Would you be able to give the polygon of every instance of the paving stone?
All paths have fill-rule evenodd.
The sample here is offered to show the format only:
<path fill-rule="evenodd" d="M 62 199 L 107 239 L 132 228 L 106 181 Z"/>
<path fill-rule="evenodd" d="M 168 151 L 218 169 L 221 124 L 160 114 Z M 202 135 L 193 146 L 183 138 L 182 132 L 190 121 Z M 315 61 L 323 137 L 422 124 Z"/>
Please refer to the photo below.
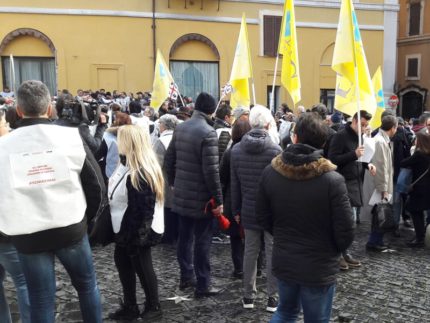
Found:
<path fill-rule="evenodd" d="M 410 249 L 405 247 L 405 242 L 413 238 L 413 231 L 401 229 L 402 238 L 395 238 L 388 233 L 385 240 L 396 251 L 392 253 L 369 253 L 364 250 L 369 230 L 369 223 L 362 223 L 356 230 L 356 238 L 350 250 L 354 257 L 362 260 L 362 267 L 339 273 L 332 313 L 332 322 L 430 322 L 429 310 L 430 302 L 430 280 L 428 279 L 430 251 L 425 249 Z M 160 245 L 153 249 L 153 260 L 158 278 L 160 298 L 164 316 L 158 322 L 248 323 L 269 322 L 271 314 L 265 311 L 267 296 L 265 289 L 265 274 L 257 282 L 258 293 L 253 310 L 243 310 L 241 303 L 242 284 L 240 280 L 231 279 L 232 266 L 229 245 L 212 245 L 212 281 L 215 286 L 223 289 L 223 293 L 216 297 L 194 300 L 192 290 L 182 292 L 178 290 L 179 272 L 175 250 L 172 246 Z M 107 318 L 109 312 L 114 311 L 119 305 L 119 300 L 122 296 L 122 290 L 113 259 L 113 245 L 105 248 L 94 248 L 93 253 L 99 286 L 102 297 L 104 321 L 111 322 Z M 77 295 L 64 268 L 57 262 L 56 268 L 57 274 L 57 322 L 81 322 Z M 7 276 L 5 287 L 14 322 L 18 322 L 18 308 L 12 280 Z M 137 292 L 139 306 L 143 309 L 144 295 L 142 288 L 138 285 Z M 167 299 L 176 295 L 187 297 L 191 300 L 176 303 Z"/>

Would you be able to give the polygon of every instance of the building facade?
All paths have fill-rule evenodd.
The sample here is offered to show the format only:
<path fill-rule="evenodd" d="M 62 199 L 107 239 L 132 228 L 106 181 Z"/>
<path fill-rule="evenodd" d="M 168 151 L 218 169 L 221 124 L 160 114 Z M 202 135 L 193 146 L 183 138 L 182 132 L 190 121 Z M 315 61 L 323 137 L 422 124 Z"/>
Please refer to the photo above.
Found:
<path fill-rule="evenodd" d="M 139 90 L 151 91 L 156 48 L 160 48 L 182 93 L 194 97 L 201 91 L 207 91 L 219 99 L 221 87 L 228 82 L 233 61 L 242 13 L 246 14 L 252 61 L 257 103 L 268 105 L 273 80 L 276 50 L 283 8 L 283 0 L 130 0 L 126 1 L 66 0 L 61 1 L 43 0 L 0 1 L 0 53 L 2 67 L 0 81 L 4 86 L 10 85 L 9 54 L 14 55 L 16 83 L 29 78 L 38 78 L 47 83 L 52 91 L 65 88 L 74 93 L 79 89 L 103 89 L 135 92 Z M 296 19 L 302 90 L 302 100 L 299 104 L 308 107 L 317 102 L 323 101 L 332 107 L 335 87 L 335 74 L 330 67 L 334 48 L 340 5 L 339 0 L 296 0 Z M 396 0 L 354 0 L 371 76 L 381 64 L 384 71 L 384 90 L 388 93 L 393 92 L 396 63 L 396 38 L 398 5 Z M 286 102 L 291 106 L 291 101 L 285 89 L 280 86 L 280 63 L 275 82 L 275 105 Z"/>
<path fill-rule="evenodd" d="M 419 0 L 400 0 L 399 23 L 399 35 L 397 43 L 398 49 L 398 57 L 397 80 L 396 89 L 398 93 L 400 102 L 399 107 L 399 114 L 406 118 L 417 117 L 425 110 L 429 110 L 428 91 L 430 87 L 430 75 L 426 73 L 430 67 L 430 6 L 428 2 Z"/>

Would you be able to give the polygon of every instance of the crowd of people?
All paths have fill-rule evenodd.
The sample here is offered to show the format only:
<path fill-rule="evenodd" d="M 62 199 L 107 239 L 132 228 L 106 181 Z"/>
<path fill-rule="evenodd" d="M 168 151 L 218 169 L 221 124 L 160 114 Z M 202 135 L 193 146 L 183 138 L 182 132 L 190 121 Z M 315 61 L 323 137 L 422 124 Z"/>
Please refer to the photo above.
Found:
<path fill-rule="evenodd" d="M 150 94 L 141 92 L 134 95 L 115 91 L 111 94 L 102 89 L 96 92 L 79 90 L 75 96 L 65 89 L 52 100 L 46 85 L 38 81 L 25 81 L 13 95 L 0 99 L 0 161 L 4 167 L 0 177 L 3 200 L 0 207 L 0 322 L 11 322 L 8 304 L 3 291 L 5 272 L 10 274 L 17 290 L 21 322 L 55 322 L 55 282 L 54 257 L 64 265 L 78 294 L 83 322 L 102 322 L 102 306 L 90 247 L 92 226 L 106 213 L 112 237 L 108 242 L 115 243 L 114 260 L 123 290 L 123 303 L 108 317 L 114 320 L 155 319 L 163 316 L 158 294 L 158 280 L 152 261 L 151 248 L 161 242 L 176 246 L 180 290 L 194 289 L 195 298 L 215 296 L 222 291 L 211 284 L 210 248 L 215 236 L 229 239 L 233 267 L 232 278 L 243 281 L 242 308 L 253 309 L 257 291 L 256 279 L 266 259 L 267 311 L 274 313 L 270 322 L 295 322 L 302 309 L 305 322 L 329 322 L 338 271 L 361 266 L 348 250 L 354 238 L 354 227 L 369 218 L 379 204 L 390 204 L 395 222 L 391 235 L 400 236 L 399 225 L 415 228 L 416 238 L 408 243 L 409 248 L 423 247 L 430 206 L 426 193 L 430 187 L 430 114 L 424 114 L 411 125 L 388 109 L 382 114 L 379 129 L 369 129 L 371 115 L 364 110 L 351 116 L 336 112 L 330 115 L 324 104 L 317 104 L 308 109 L 299 106 L 295 112 L 283 104 L 273 116 L 269 109 L 260 105 L 232 109 L 227 101 L 219 105 L 211 95 L 201 92 L 194 102 L 191 98 L 168 100 L 157 110 L 150 107 Z M 369 252 L 384 252 L 388 247 L 383 241 L 385 232 L 372 224 L 366 248 Z M 405 193 L 397 188 L 396 183 L 402 169 L 410 169 L 412 180 L 411 190 Z M 136 297 L 136 274 L 145 294 L 144 309 L 139 309 Z M 363 158 L 369 148 L 362 143 L 372 137 L 374 154 L 364 163 Z M 218 221 L 224 215 L 231 223 L 225 232 L 220 232 Z"/>

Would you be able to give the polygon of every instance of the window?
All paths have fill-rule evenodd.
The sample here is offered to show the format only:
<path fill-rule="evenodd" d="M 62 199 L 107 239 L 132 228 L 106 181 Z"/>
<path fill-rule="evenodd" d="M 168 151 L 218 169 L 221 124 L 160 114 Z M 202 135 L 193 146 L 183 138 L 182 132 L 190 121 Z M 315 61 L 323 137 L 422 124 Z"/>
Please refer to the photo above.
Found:
<path fill-rule="evenodd" d="M 421 55 L 417 54 L 419 55 L 407 55 L 406 58 L 406 71 L 405 76 L 407 80 L 419 80 L 420 78 L 420 65 Z"/>
<path fill-rule="evenodd" d="M 327 106 L 327 108 L 330 114 L 334 112 L 334 105 L 335 93 L 335 89 L 321 89 L 320 92 L 320 102 Z"/>
<path fill-rule="evenodd" d="M 26 57 L 14 57 L 15 83 L 16 90 L 22 82 L 28 80 L 39 80 L 46 84 L 52 96 L 56 96 L 56 85 L 55 62 L 55 58 Z M 12 87 L 10 69 L 10 57 L 2 57 L 3 86 L 7 86 Z"/>
<path fill-rule="evenodd" d="M 421 34 L 421 9 L 422 9 L 420 1 L 411 2 L 409 5 L 409 36 L 412 36 Z"/>
<path fill-rule="evenodd" d="M 275 84 L 274 98 L 273 107 L 274 107 L 274 111 L 271 112 L 276 112 L 280 104 L 279 96 L 280 90 L 280 86 L 276 86 Z M 267 107 L 271 108 L 270 107 L 270 99 L 272 91 L 272 86 L 267 86 Z"/>
<path fill-rule="evenodd" d="M 264 50 L 263 54 L 266 56 L 271 56 L 273 57 L 277 55 L 278 45 L 279 41 L 279 37 L 282 20 L 282 16 L 263 15 L 263 28 Z"/>
<path fill-rule="evenodd" d="M 181 95 L 192 97 L 195 100 L 200 92 L 206 92 L 212 95 L 215 99 L 219 99 L 220 86 L 219 85 L 219 66 L 218 62 L 187 61 L 175 61 L 171 60 L 170 65 L 170 69 L 173 77 L 180 91 Z"/>

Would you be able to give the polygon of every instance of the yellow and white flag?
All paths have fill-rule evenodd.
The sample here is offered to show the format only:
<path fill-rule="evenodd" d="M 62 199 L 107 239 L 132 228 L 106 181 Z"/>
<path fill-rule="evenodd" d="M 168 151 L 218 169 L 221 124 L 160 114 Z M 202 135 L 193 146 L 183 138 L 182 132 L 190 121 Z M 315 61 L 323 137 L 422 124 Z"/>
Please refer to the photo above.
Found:
<path fill-rule="evenodd" d="M 379 128 L 381 125 L 381 118 L 382 114 L 385 110 L 385 104 L 384 97 L 383 84 L 382 71 L 380 66 L 379 66 L 374 75 L 372 79 L 377 106 L 375 113 L 372 118 L 370 122 L 370 126 L 374 129 Z"/>
<path fill-rule="evenodd" d="M 229 83 L 232 88 L 231 92 L 230 105 L 234 108 L 239 107 L 237 106 L 249 107 L 250 103 L 249 78 L 252 78 L 252 67 L 246 22 L 245 14 L 243 13 L 240 31 L 230 77 Z"/>
<path fill-rule="evenodd" d="M 174 97 L 173 92 L 177 91 L 177 87 L 160 50 L 157 50 L 157 55 L 154 76 L 153 86 L 153 90 L 151 96 L 151 102 L 150 106 L 154 108 L 154 109 L 158 109 L 165 101 L 170 96 Z"/>
<path fill-rule="evenodd" d="M 299 64 L 295 21 L 294 0 L 285 0 L 284 7 L 284 13 L 281 26 L 279 40 L 278 53 L 283 55 L 281 78 L 281 81 L 283 85 L 288 91 L 295 105 L 301 100 L 301 86 L 299 68 Z"/>
<path fill-rule="evenodd" d="M 352 116 L 357 112 L 357 102 L 359 99 L 359 110 L 365 110 L 373 115 L 376 109 L 376 102 L 373 87 L 370 76 L 361 36 L 354 8 L 351 0 L 342 0 L 332 64 L 332 68 L 337 74 L 335 100 L 335 109 Z"/>

